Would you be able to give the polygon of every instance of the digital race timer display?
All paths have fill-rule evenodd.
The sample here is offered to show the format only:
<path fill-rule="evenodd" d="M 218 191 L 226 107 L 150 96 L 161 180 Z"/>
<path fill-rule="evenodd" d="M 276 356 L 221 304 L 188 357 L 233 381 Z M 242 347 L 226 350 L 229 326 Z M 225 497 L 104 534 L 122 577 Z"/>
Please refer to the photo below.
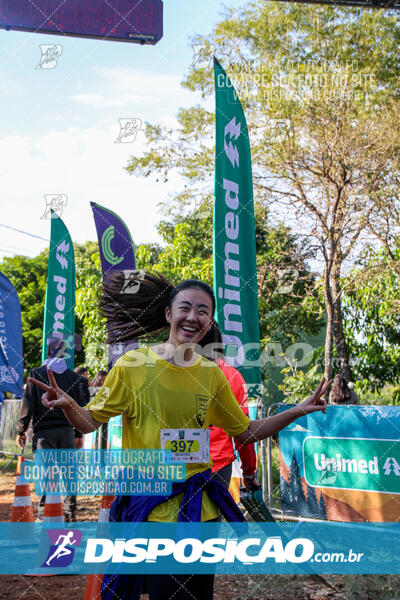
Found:
<path fill-rule="evenodd" d="M 140 43 L 155 44 L 161 39 L 163 32 L 163 7 L 162 0 L 87 0 L 37 0 L 1 0 L 0 7 L 0 28 L 51 34 L 133 42 Z"/>

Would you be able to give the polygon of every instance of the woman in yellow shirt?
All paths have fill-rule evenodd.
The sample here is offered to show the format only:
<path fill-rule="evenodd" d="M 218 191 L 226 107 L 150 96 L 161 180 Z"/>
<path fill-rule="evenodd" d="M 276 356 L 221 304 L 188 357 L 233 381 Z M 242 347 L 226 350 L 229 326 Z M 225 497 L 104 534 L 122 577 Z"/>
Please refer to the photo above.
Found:
<path fill-rule="evenodd" d="M 123 416 L 122 448 L 162 448 L 167 435 L 186 430 L 201 430 L 198 450 L 187 457 L 187 480 L 183 484 L 174 484 L 172 495 L 150 502 L 151 498 L 122 496 L 116 499 L 111 512 L 115 520 L 184 521 L 207 521 L 218 519 L 220 512 L 234 520 L 241 519 L 236 506 L 227 496 L 224 486 L 210 477 L 209 440 L 208 426 L 212 424 L 222 428 L 240 444 L 253 443 L 275 434 L 300 416 L 327 408 L 324 395 L 330 384 L 322 380 L 315 393 L 301 404 L 273 417 L 252 421 L 242 412 L 223 373 L 216 364 L 196 354 L 195 345 L 204 337 L 214 321 L 215 299 L 212 289 L 201 281 L 187 280 L 174 287 L 161 274 L 138 273 L 131 293 L 125 291 L 124 272 L 112 272 L 104 283 L 103 314 L 107 317 L 110 343 L 128 341 L 138 336 L 154 334 L 169 327 L 168 341 L 151 348 L 145 347 L 130 351 L 120 358 L 107 376 L 103 388 L 86 408 L 79 407 L 72 398 L 58 388 L 50 371 L 51 387 L 34 380 L 45 392 L 41 400 L 48 408 L 61 407 L 72 425 L 84 433 L 90 433 L 117 413 Z M 172 597 L 176 600 L 210 600 L 213 596 L 213 575 L 181 576 L 155 575 L 146 579 L 150 600 L 159 600 Z M 102 588 L 102 599 L 117 598 L 128 600 L 136 600 L 140 593 L 140 585 L 132 585 L 133 576 L 108 576 Z"/>

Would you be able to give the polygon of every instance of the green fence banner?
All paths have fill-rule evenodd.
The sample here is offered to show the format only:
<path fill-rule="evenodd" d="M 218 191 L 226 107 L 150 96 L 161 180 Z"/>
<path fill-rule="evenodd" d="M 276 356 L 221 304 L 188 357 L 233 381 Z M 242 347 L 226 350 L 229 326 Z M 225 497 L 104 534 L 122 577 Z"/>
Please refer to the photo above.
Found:
<path fill-rule="evenodd" d="M 300 418 L 279 433 L 281 506 L 284 513 L 313 518 L 346 521 L 398 521 L 400 497 L 400 408 L 395 406 L 327 405 L 326 414 L 318 412 Z M 291 405 L 279 404 L 279 412 L 285 412 Z"/>
<path fill-rule="evenodd" d="M 69 368 L 73 369 L 74 364 L 75 330 L 75 266 L 73 245 L 69 232 L 60 217 L 52 210 L 51 227 L 51 236 L 49 253 L 43 332 L 42 353 L 42 362 L 47 356 L 47 345 L 50 340 L 56 338 L 66 341 L 68 348 L 65 359 Z"/>
<path fill-rule="evenodd" d="M 311 486 L 316 486 L 334 489 L 369 491 L 400 494 L 400 440 L 392 439 L 393 440 L 350 438 L 335 438 L 309 437 L 304 440 L 303 447 L 303 454 L 305 477 L 306 482 Z"/>
<path fill-rule="evenodd" d="M 216 136 L 215 191 L 213 249 L 214 284 L 217 306 L 217 321 L 222 331 L 227 361 L 241 372 L 247 384 L 250 396 L 261 395 L 260 340 L 256 260 L 256 248 L 250 146 L 246 120 L 238 97 L 230 80 L 218 61 L 214 58 L 214 67 L 216 98 Z"/>

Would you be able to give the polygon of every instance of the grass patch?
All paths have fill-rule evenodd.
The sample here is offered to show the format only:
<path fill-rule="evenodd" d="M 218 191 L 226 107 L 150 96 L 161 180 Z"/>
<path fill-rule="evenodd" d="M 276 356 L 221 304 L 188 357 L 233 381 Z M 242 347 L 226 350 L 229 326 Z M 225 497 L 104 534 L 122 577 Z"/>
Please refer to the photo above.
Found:
<path fill-rule="evenodd" d="M 7 455 L 2 454 L 0 450 L 0 471 L 5 472 L 14 472 L 16 471 L 17 459 L 13 460 L 10 464 L 10 461 L 12 457 Z"/>

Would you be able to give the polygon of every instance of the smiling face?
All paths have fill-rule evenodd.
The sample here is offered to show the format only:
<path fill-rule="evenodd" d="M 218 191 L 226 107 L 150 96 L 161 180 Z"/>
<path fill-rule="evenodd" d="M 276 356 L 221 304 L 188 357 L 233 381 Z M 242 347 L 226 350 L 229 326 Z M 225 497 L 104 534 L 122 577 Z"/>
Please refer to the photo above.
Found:
<path fill-rule="evenodd" d="M 202 339 L 205 334 L 211 326 L 213 321 L 213 305 L 211 297 L 203 290 L 196 288 L 188 288 L 179 292 L 174 299 L 171 308 L 166 307 L 166 316 L 167 320 L 170 324 L 170 333 L 168 342 L 172 343 L 176 347 L 182 344 L 195 344 Z"/>

